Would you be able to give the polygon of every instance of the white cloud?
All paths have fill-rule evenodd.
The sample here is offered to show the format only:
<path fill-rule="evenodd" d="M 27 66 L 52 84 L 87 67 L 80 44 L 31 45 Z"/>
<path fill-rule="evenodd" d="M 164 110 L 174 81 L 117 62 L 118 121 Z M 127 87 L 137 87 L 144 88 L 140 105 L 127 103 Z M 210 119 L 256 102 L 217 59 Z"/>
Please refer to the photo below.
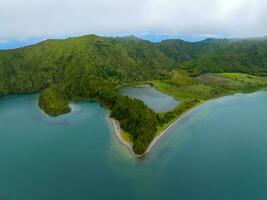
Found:
<path fill-rule="evenodd" d="M 267 35 L 267 1 L 263 0 L 0 0 L 0 40 L 21 39 L 25 39 L 33 37 L 57 37 L 71 35 L 79 35 L 92 33 L 101 34 L 132 34 L 149 33 L 172 34 L 211 35 L 230 35 L 235 37 Z"/>

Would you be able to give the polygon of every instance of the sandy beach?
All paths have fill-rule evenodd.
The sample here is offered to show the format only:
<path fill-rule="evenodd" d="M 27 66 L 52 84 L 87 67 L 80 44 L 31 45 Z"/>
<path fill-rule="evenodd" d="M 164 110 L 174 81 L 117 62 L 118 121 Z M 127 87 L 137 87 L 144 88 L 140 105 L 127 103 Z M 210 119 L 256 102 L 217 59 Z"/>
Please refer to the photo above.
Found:
<path fill-rule="evenodd" d="M 165 128 L 161 133 L 156 136 L 150 144 L 147 149 L 142 155 L 138 155 L 133 152 L 132 145 L 127 142 L 121 135 L 120 126 L 119 122 L 113 118 L 110 118 L 114 131 L 115 134 L 121 143 L 127 147 L 130 151 L 136 158 L 140 158 L 143 157 L 149 153 L 153 147 L 161 137 L 164 133 L 166 133 L 169 129 L 170 128 L 176 123 L 181 120 L 188 115 L 194 111 L 199 106 L 204 103 L 204 102 L 199 104 L 198 105 L 193 107 L 189 110 L 176 119 Z"/>
<path fill-rule="evenodd" d="M 110 118 L 110 119 L 112 123 L 113 129 L 116 136 L 122 144 L 126 146 L 135 157 L 139 156 L 135 154 L 132 149 L 132 145 L 127 142 L 121 135 L 121 131 L 119 122 L 115 119 L 114 118 Z"/>

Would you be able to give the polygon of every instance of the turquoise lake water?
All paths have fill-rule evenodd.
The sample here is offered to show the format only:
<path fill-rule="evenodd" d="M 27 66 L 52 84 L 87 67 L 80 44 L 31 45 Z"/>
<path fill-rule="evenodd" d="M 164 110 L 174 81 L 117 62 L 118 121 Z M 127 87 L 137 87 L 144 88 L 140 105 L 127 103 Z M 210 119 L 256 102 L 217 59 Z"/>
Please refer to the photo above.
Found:
<path fill-rule="evenodd" d="M 122 146 L 112 132 L 112 127 L 107 115 L 108 111 L 97 103 L 91 102 L 84 102 L 73 105 L 75 109 L 72 113 L 56 118 L 46 116 L 38 109 L 37 104 L 38 95 L 30 95 L 12 96 L 0 98 L 0 200 L 73 200 L 112 199 L 147 200 L 154 199 L 211 200 L 267 200 L 267 92 L 262 91 L 247 95 L 239 94 L 214 100 L 201 106 L 171 128 L 154 147 L 149 155 L 141 160 L 134 159 L 126 148 Z"/>
<path fill-rule="evenodd" d="M 120 90 L 121 94 L 126 95 L 130 97 L 139 99 L 143 101 L 146 105 L 156 112 L 166 112 L 170 110 L 179 104 L 180 102 L 176 100 L 172 97 L 160 92 L 153 87 L 149 85 L 145 85 L 142 87 L 138 87 L 138 85 L 136 86 L 127 86 L 120 88 Z"/>

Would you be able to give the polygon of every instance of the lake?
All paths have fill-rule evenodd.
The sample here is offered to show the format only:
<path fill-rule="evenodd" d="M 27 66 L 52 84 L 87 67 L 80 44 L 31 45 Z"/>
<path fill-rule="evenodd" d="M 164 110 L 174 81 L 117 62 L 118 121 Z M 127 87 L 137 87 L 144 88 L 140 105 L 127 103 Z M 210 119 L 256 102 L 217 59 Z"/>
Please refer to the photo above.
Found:
<path fill-rule="evenodd" d="M 143 200 L 152 199 L 215 200 L 265 200 L 267 196 L 267 91 L 261 91 L 251 94 L 237 94 L 208 102 L 198 107 L 190 114 L 170 128 L 154 147 L 149 155 L 144 159 L 139 160 L 132 157 L 131 153 L 123 146 L 113 134 L 111 124 L 108 118 L 108 111 L 95 102 L 86 101 L 72 105 L 74 112 L 55 118 L 46 116 L 37 106 L 38 95 L 29 95 L 0 97 L 0 199 L 7 200 L 61 200 L 116 199 Z"/>
<path fill-rule="evenodd" d="M 156 112 L 166 112 L 172 109 L 177 106 L 180 102 L 176 100 L 172 97 L 165 94 L 155 89 L 155 87 L 151 86 L 148 84 L 144 84 L 140 85 L 126 86 L 119 89 L 120 93 L 127 96 L 141 100 L 149 107 Z"/>

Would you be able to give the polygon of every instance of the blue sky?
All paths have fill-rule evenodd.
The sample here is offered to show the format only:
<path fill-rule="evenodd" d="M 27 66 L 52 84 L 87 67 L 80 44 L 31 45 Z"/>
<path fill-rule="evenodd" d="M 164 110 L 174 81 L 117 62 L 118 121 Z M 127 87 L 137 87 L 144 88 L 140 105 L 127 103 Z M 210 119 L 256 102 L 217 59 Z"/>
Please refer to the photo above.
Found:
<path fill-rule="evenodd" d="M 19 48 L 25 46 L 26 46 L 37 43 L 43 40 L 42 38 L 37 38 L 33 39 L 19 40 L 13 40 L 0 42 L 0 49 L 4 50 L 5 49 L 10 49 Z"/>
<path fill-rule="evenodd" d="M 108 35 L 129 35 L 133 34 L 146 39 L 157 41 L 167 38 L 179 38 L 191 41 L 200 40 L 209 37 L 254 37 L 267 35 L 267 0 L 0 0 L 0 6 L 1 10 L 0 15 L 0 48 L 14 48 L 34 43 L 47 38 L 60 38 L 78 36 L 89 34 Z"/>

